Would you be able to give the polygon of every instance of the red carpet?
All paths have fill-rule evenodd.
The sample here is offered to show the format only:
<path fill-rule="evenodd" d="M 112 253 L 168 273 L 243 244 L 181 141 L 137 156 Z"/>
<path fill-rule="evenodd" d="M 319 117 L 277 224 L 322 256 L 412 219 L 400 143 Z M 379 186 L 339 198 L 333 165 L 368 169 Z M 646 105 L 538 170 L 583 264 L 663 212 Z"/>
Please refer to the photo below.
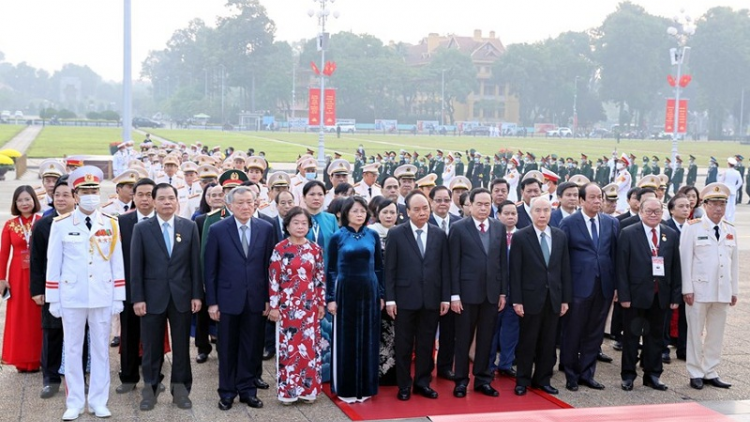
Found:
<path fill-rule="evenodd" d="M 357 421 L 422 417 L 437 415 L 460 415 L 482 413 L 532 411 L 566 408 L 572 408 L 568 404 L 559 400 L 555 397 L 534 389 L 529 389 L 525 396 L 519 397 L 514 395 L 515 380 L 507 377 L 501 377 L 495 379 L 491 385 L 500 392 L 499 398 L 491 398 L 475 392 L 470 387 L 466 398 L 461 399 L 455 398 L 452 394 L 454 386 L 453 382 L 435 378 L 430 386 L 441 395 L 438 399 L 434 400 L 415 395 L 408 401 L 400 401 L 396 398 L 398 387 L 380 387 L 378 395 L 362 403 L 347 404 L 338 399 L 330 392 L 330 384 L 324 384 L 324 391 L 341 410 L 351 419 Z M 455 420 L 466 421 L 463 417 Z"/>
<path fill-rule="evenodd" d="M 731 422 L 735 420 L 696 403 L 677 403 L 675 404 L 628 406 L 601 408 L 584 408 L 560 410 L 534 411 L 529 411 L 514 413 L 490 413 L 467 415 L 430 416 L 431 422 L 515 422 L 519 421 L 532 422 L 604 422 L 625 422 L 638 421 L 661 422 Z"/>

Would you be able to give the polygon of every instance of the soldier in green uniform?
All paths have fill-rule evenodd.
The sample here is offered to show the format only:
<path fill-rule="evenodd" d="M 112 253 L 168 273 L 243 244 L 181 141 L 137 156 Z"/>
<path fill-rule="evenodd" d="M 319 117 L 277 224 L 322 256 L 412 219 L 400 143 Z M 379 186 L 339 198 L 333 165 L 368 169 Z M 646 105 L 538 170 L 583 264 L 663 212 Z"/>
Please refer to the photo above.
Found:
<path fill-rule="evenodd" d="M 352 175 L 354 183 L 357 183 L 361 181 L 363 173 L 362 168 L 364 165 L 364 157 L 358 152 L 356 152 L 355 155 L 354 169 Z"/>
<path fill-rule="evenodd" d="M 558 169 L 559 171 L 558 160 L 558 156 L 555 154 L 551 154 L 550 158 L 551 158 L 550 162 L 550 166 L 549 168 L 552 172 L 558 174 L 559 176 Z"/>
<path fill-rule="evenodd" d="M 639 168 L 637 164 L 636 163 L 636 156 L 632 153 L 628 155 L 630 159 L 632 164 L 629 166 L 628 170 L 632 177 L 631 178 L 631 188 L 634 187 L 636 182 Z"/>
<path fill-rule="evenodd" d="M 711 156 L 710 158 L 705 185 L 707 185 L 711 183 L 715 183 L 717 181 L 718 171 L 718 163 L 715 157 Z"/>
<path fill-rule="evenodd" d="M 586 154 L 581 153 L 581 163 L 580 170 L 582 175 L 586 176 L 590 180 L 594 180 L 593 176 L 593 172 L 590 164 L 589 163 L 588 159 Z M 591 175 L 590 173 L 591 170 Z"/>
<path fill-rule="evenodd" d="M 444 155 L 442 150 L 438 149 L 437 148 L 435 162 L 431 172 L 437 174 L 436 185 L 440 186 L 443 182 L 442 176 L 444 171 L 445 163 Z"/>
<path fill-rule="evenodd" d="M 697 179 L 697 166 L 695 163 L 695 158 L 693 155 L 689 155 L 689 162 L 687 176 L 686 181 L 686 185 L 691 186 L 695 186 Z"/>
<path fill-rule="evenodd" d="M 745 175 L 745 168 L 742 162 L 744 158 L 743 156 L 738 154 L 735 157 L 737 161 L 737 166 L 736 164 L 735 168 L 740 174 L 740 180 L 744 179 Z M 741 204 L 742 202 L 743 193 L 741 189 L 737 191 L 737 204 Z"/>
<path fill-rule="evenodd" d="M 462 160 L 462 155 L 460 152 L 456 151 L 454 154 L 455 160 L 456 160 L 454 166 L 455 172 L 455 176 L 463 176 L 465 168 L 464 169 L 464 164 Z"/>
<path fill-rule="evenodd" d="M 671 179 L 672 184 L 674 193 L 677 193 L 684 181 L 685 170 L 683 166 L 682 167 L 683 162 L 679 154 L 676 158 L 676 163 L 673 175 Z"/>
<path fill-rule="evenodd" d="M 492 169 L 492 179 L 503 178 L 506 169 L 505 158 L 500 156 L 499 154 L 495 154 L 494 158 L 495 162 Z"/>
<path fill-rule="evenodd" d="M 234 169 L 232 170 L 228 170 L 221 174 L 219 179 L 219 183 L 222 187 L 225 193 L 249 180 L 245 172 Z M 227 217 L 232 216 L 226 206 L 213 211 L 207 214 L 206 219 L 204 223 L 201 237 L 202 241 L 201 250 L 201 257 L 203 254 L 208 236 L 209 229 L 211 225 Z"/>
<path fill-rule="evenodd" d="M 486 155 L 485 159 L 482 176 L 482 187 L 488 187 L 491 181 L 491 174 L 492 166 L 490 162 L 490 157 Z"/>
<path fill-rule="evenodd" d="M 659 166 L 658 161 L 659 163 L 659 159 L 656 155 L 652 157 L 651 166 L 651 174 L 654 175 L 658 176 L 661 172 L 661 168 Z"/>
<path fill-rule="evenodd" d="M 641 178 L 643 178 L 651 174 L 651 167 L 649 164 L 649 160 L 647 156 L 643 156 L 643 168 L 641 176 Z"/>
<path fill-rule="evenodd" d="M 521 173 L 525 176 L 529 171 L 536 170 L 538 171 L 539 167 L 537 162 L 536 161 L 536 157 L 533 153 L 529 152 L 526 153 L 528 160 L 524 165 L 523 168 L 523 173 Z"/>
<path fill-rule="evenodd" d="M 609 168 L 604 165 L 604 161 L 602 158 L 598 158 L 595 173 L 594 181 L 601 186 L 606 186 L 607 184 L 606 182 L 608 178 Z"/>
<path fill-rule="evenodd" d="M 664 197 L 664 203 L 668 202 L 671 198 L 669 194 L 669 188 L 672 180 L 673 170 L 671 160 L 669 157 L 665 157 L 664 168 L 664 175 L 667 176 L 667 186 Z"/>

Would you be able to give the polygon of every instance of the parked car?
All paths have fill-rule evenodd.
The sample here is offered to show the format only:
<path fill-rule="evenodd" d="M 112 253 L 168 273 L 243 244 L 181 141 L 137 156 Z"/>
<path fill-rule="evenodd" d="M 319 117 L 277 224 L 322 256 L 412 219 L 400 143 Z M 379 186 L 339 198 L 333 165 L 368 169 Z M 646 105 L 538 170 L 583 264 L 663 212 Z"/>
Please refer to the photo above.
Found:
<path fill-rule="evenodd" d="M 612 132 L 605 128 L 595 128 L 588 134 L 589 138 L 607 138 L 612 137 Z"/>
<path fill-rule="evenodd" d="M 16 112 L 15 110 L 14 117 L 17 119 L 23 118 L 24 117 L 24 113 L 20 110 L 17 110 Z"/>
<path fill-rule="evenodd" d="M 474 127 L 464 130 L 463 134 L 467 135 L 482 136 L 489 136 L 490 132 L 490 128 L 486 126 L 474 126 Z"/>
<path fill-rule="evenodd" d="M 552 130 L 547 131 L 546 136 L 549 137 L 572 137 L 573 135 L 572 131 L 570 128 L 566 127 L 559 127 L 559 128 Z"/>
<path fill-rule="evenodd" d="M 356 128 L 354 124 L 340 124 L 341 132 L 344 133 L 354 133 L 356 132 Z M 337 130 L 337 126 L 326 126 L 326 130 L 330 133 L 335 133 Z"/>
<path fill-rule="evenodd" d="M 159 128 L 163 127 L 163 124 L 147 118 L 138 117 L 134 117 L 132 121 L 132 125 L 136 128 L 140 127 Z"/>

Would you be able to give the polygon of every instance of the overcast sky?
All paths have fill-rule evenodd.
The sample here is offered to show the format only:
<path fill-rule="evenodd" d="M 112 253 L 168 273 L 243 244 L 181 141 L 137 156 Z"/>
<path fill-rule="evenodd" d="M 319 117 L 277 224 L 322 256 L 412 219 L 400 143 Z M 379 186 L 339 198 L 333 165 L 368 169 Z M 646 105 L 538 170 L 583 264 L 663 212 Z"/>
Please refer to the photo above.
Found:
<path fill-rule="evenodd" d="M 484 35 L 493 30 L 504 44 L 538 41 L 569 30 L 578 31 L 598 26 L 606 16 L 614 11 L 620 0 L 531 0 L 521 1 L 499 0 L 465 0 L 459 1 L 437 0 L 337 0 L 331 8 L 342 13 L 338 20 L 330 19 L 329 32 L 347 31 L 372 34 L 386 42 L 390 40 L 415 43 L 431 32 L 471 35 L 475 29 L 482 29 Z M 108 80 L 120 80 L 122 73 L 122 24 L 123 0 L 3 0 L 4 5 L 0 10 L 0 50 L 8 61 L 15 64 L 24 61 L 33 66 L 52 71 L 59 69 L 65 63 L 85 64 Z M 223 0 L 132 0 L 133 28 L 133 75 L 138 78 L 141 63 L 151 50 L 162 49 L 174 31 L 185 26 L 192 18 L 200 18 L 214 26 L 216 17 L 226 13 Z M 307 10 L 318 5 L 316 0 L 260 0 L 277 26 L 276 39 L 291 41 L 313 37 L 317 32 L 317 21 L 307 16 Z M 634 0 L 650 13 L 665 16 L 675 16 L 683 7 L 689 15 L 697 18 L 711 7 L 722 5 L 739 9 L 750 5 L 746 0 Z"/>

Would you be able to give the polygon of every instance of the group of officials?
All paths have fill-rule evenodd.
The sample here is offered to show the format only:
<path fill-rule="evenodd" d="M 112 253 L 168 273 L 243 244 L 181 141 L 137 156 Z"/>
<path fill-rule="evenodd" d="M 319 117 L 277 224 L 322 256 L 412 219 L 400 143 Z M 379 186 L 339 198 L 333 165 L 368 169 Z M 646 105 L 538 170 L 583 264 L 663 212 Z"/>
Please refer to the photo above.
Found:
<path fill-rule="evenodd" d="M 395 318 L 398 398 L 408 401 L 412 390 L 430 399 L 438 396 L 430 387 L 434 338 L 439 336 L 438 375 L 455 381 L 454 397 L 466 397 L 471 374 L 475 391 L 492 397 L 499 394 L 491 385 L 494 369 L 516 377 L 515 393 L 522 396 L 530 386 L 554 394 L 558 392 L 550 383 L 556 358 L 555 348 L 560 324 L 560 358 L 568 390 L 576 391 L 580 385 L 603 390 L 594 377 L 608 311 L 615 298 L 623 308 L 622 389 L 633 389 L 639 341 L 643 338 L 644 385 L 663 391 L 667 387 L 659 381 L 666 314 L 684 301 L 688 328 L 687 364 L 691 387 L 702 388 L 704 383 L 726 388 L 717 373 L 727 308 L 737 302 L 738 252 L 734 227 L 723 218 L 731 190 L 721 182 L 708 185 L 700 193 L 705 215 L 675 229 L 668 226 L 662 202 L 648 195 L 621 216 L 631 213 L 629 225 L 601 211 L 616 186 L 602 187 L 579 177 L 574 185 L 577 203 L 563 211 L 561 188 L 552 196 L 549 185 L 559 182 L 554 172 L 529 172 L 514 186 L 503 178 L 494 179 L 486 188 L 473 188 L 465 177 L 456 176 L 449 186 L 437 186 L 435 173 L 415 181 L 415 167 L 407 164 L 394 169 L 394 190 L 380 189 L 378 164 L 363 166 L 363 180 L 339 195 L 337 186 L 348 182 L 352 165 L 341 159 L 332 161 L 326 172 L 333 184 L 325 200 L 326 205 L 338 196 L 359 195 L 370 201 L 377 196 L 388 196 L 398 204 L 400 224 L 388 236 L 385 249 L 384 301 L 389 315 Z M 236 397 L 253 408 L 263 407 L 255 392 L 265 384 L 259 376 L 268 304 L 268 266 L 271 252 L 279 237 L 278 191 L 289 190 L 299 203 L 298 193 L 318 168 L 313 157 L 301 156 L 294 177 L 268 176 L 281 183 L 261 185 L 268 164 L 251 157 L 226 157 L 234 167 L 221 173 L 210 164 L 196 165 L 168 156 L 163 162 L 175 165 L 171 173 L 158 175 L 157 183 L 144 176 L 136 159 L 121 174 L 116 187 L 128 193 L 120 216 L 99 211 L 101 171 L 91 166 L 80 167 L 58 181 L 47 195 L 54 199 L 58 186 L 68 186 L 78 207 L 53 218 L 47 250 L 45 299 L 52 317 L 62 318 L 65 340 L 67 399 L 63 420 L 75 420 L 86 405 L 81 357 L 85 330 L 90 331 L 91 369 L 87 408 L 98 417 L 106 417 L 109 386 L 107 346 L 111 316 L 121 314 L 122 349 L 121 392 L 131 391 L 139 380 L 138 365 L 143 367 L 142 411 L 153 409 L 160 389 L 167 322 L 170 328 L 173 359 L 170 390 L 177 407 L 190 408 L 191 376 L 189 346 L 191 315 L 202 311 L 219 324 L 219 409 L 228 410 Z M 227 203 L 206 216 L 202 229 L 183 215 L 185 206 L 204 182 L 218 182 Z M 474 341 L 473 372 L 469 373 L 470 350 Z M 412 351 L 416 351 L 414 378 L 410 373 Z M 523 200 L 507 201 L 511 193 Z"/>

